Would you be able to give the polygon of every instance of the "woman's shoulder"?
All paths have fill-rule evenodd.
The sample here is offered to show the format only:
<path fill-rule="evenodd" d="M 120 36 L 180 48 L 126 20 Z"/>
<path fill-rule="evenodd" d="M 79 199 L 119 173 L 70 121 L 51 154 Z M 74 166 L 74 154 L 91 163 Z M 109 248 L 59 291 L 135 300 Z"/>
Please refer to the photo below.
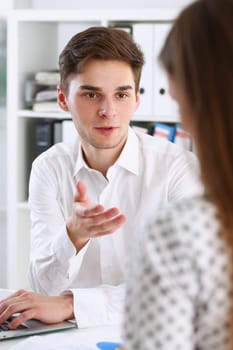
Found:
<path fill-rule="evenodd" d="M 203 197 L 188 198 L 178 202 L 170 204 L 160 211 L 156 217 L 153 224 L 149 228 L 149 239 L 155 239 L 155 238 L 163 244 L 169 241 L 176 241 L 176 243 L 188 247 L 194 248 L 195 245 L 201 244 L 205 245 L 210 241 L 214 241 L 216 237 L 221 231 L 218 213 L 216 207 L 207 199 L 203 195 Z"/>
<path fill-rule="evenodd" d="M 158 221 L 164 220 L 164 222 L 168 222 L 172 220 L 176 222 L 182 222 L 180 223 L 186 222 L 196 226 L 203 226 L 204 222 L 206 222 L 214 218 L 214 221 L 218 220 L 218 214 L 215 205 L 204 196 L 199 196 L 191 198 L 187 198 L 171 203 L 160 211 L 157 218 Z"/>

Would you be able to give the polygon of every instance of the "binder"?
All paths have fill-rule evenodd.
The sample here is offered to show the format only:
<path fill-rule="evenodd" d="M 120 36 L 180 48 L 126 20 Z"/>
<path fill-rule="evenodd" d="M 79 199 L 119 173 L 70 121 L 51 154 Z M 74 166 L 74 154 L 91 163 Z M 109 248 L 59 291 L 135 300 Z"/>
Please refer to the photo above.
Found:
<path fill-rule="evenodd" d="M 52 146 L 53 142 L 53 129 L 52 122 L 50 121 L 40 121 L 35 123 L 35 155 L 36 157 L 40 155 L 41 153 L 45 151 L 50 147 Z"/>
<path fill-rule="evenodd" d="M 62 142 L 62 121 L 54 121 L 53 124 L 53 143 L 55 144 L 61 142 Z"/>
<path fill-rule="evenodd" d="M 72 120 L 63 120 L 62 123 L 62 142 L 68 143 L 72 143 L 78 136 L 77 130 L 76 129 Z"/>
<path fill-rule="evenodd" d="M 154 75 L 153 68 L 154 64 L 152 55 L 153 49 L 153 24 L 143 24 L 139 23 L 133 25 L 133 37 L 135 41 L 139 46 L 144 53 L 145 61 L 145 65 L 143 66 L 141 78 L 140 89 L 141 93 L 140 94 L 140 98 L 141 102 L 139 108 L 135 113 L 135 117 L 139 117 L 141 121 L 142 120 L 151 120 L 153 116 L 153 109 L 152 111 L 153 103 L 153 83 Z"/>
<path fill-rule="evenodd" d="M 154 79 L 154 100 L 153 98 L 154 104 L 153 109 L 156 119 L 163 120 L 176 121 L 179 119 L 179 115 L 177 103 L 173 100 L 169 94 L 168 85 L 166 74 L 160 63 L 158 61 L 158 57 L 165 41 L 167 35 L 171 27 L 171 23 L 159 23 L 154 25 L 154 71 L 153 75 Z"/>

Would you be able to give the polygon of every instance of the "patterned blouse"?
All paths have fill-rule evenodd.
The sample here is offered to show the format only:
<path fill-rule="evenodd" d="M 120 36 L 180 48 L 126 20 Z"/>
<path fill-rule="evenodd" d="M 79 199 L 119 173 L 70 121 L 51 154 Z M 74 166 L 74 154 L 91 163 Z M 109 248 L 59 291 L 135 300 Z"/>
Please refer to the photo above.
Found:
<path fill-rule="evenodd" d="M 145 234 L 140 236 L 131 256 L 128 272 L 128 284 L 126 290 L 125 320 L 124 327 L 124 350 L 233 350 L 233 268 L 232 247 L 227 241 L 220 227 L 217 213 L 213 205 L 204 198 L 196 198 L 177 203 L 162 211 L 156 219 L 154 225 L 147 230 Z"/>

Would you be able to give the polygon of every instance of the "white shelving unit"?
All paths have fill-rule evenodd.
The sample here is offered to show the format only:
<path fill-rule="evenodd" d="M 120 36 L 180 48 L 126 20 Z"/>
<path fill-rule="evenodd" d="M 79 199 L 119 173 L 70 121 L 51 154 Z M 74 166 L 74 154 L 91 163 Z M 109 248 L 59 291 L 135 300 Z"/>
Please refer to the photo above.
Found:
<path fill-rule="evenodd" d="M 135 116 L 135 120 L 150 121 L 156 120 L 173 122 L 177 122 L 177 116 L 173 108 L 171 100 L 166 96 L 161 98 L 167 99 L 166 105 L 171 104 L 164 115 L 162 109 L 158 115 L 154 114 L 154 101 L 159 99 L 154 95 L 159 92 L 154 90 L 156 85 L 153 80 L 153 67 L 148 64 L 155 65 L 156 61 L 153 40 L 149 42 L 149 38 L 153 37 L 155 24 L 170 23 L 177 15 L 180 9 L 174 8 L 162 8 L 160 9 L 141 9 L 87 10 L 74 10 L 70 11 L 58 10 L 16 10 L 11 12 L 8 18 L 8 101 L 7 134 L 8 141 L 7 148 L 8 152 L 7 157 L 8 162 L 7 167 L 8 174 L 7 195 L 7 264 L 8 288 L 16 289 L 17 288 L 28 287 L 27 276 L 27 266 L 28 262 L 30 221 L 27 200 L 27 187 L 32 158 L 32 131 L 36 118 L 49 118 L 56 119 L 68 117 L 61 113 L 42 113 L 25 110 L 23 103 L 23 83 L 28 73 L 46 69 L 53 69 L 57 67 L 58 54 L 68 39 L 76 32 L 90 26 L 97 25 L 107 26 L 114 24 L 122 25 L 128 23 L 137 26 L 138 35 L 134 40 L 139 40 L 143 50 L 147 51 L 146 57 L 147 63 L 146 69 L 149 73 L 149 81 L 146 77 L 146 72 L 142 79 L 144 84 L 148 85 L 146 94 L 142 98 L 142 110 Z M 149 94 L 151 101 L 146 100 Z M 149 37 L 144 37 L 147 32 Z"/>

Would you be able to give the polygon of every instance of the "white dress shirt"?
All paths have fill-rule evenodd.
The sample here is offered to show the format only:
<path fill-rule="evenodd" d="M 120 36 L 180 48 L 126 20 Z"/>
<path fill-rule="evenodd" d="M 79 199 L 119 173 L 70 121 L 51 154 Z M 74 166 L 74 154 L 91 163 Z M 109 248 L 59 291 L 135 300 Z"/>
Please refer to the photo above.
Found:
<path fill-rule="evenodd" d="M 167 203 L 176 200 L 201 193 L 202 188 L 198 179 L 198 164 L 194 155 L 165 140 L 136 132 L 129 128 L 129 135 L 123 151 L 114 165 L 109 168 L 106 178 L 99 172 L 88 167 L 83 158 L 80 143 L 78 139 L 72 144 L 56 144 L 37 158 L 33 163 L 30 179 L 29 192 L 29 200 L 31 211 L 31 248 L 29 274 L 29 279 L 34 290 L 44 294 L 57 295 L 67 290 L 72 291 L 74 296 L 74 312 L 79 327 L 103 324 L 111 324 L 121 322 L 124 296 L 125 261 L 135 236 L 136 230 L 153 221 L 156 211 Z M 93 203 L 100 203 L 107 208 L 116 207 L 127 217 L 126 223 L 113 234 L 93 239 L 77 254 L 75 249 L 68 236 L 66 229 L 66 220 L 70 216 L 76 183 L 81 179 L 86 184 L 89 197 Z"/>
<path fill-rule="evenodd" d="M 153 224 L 144 232 L 144 236 L 137 239 L 130 258 L 127 278 L 124 334 L 124 350 L 130 350 L 233 350 L 233 319 L 232 315 L 233 305 L 233 257 L 232 242 L 226 239 L 226 235 L 221 227 L 218 214 L 215 207 L 203 197 L 183 200 L 179 203 L 172 203 L 158 214 Z"/>

